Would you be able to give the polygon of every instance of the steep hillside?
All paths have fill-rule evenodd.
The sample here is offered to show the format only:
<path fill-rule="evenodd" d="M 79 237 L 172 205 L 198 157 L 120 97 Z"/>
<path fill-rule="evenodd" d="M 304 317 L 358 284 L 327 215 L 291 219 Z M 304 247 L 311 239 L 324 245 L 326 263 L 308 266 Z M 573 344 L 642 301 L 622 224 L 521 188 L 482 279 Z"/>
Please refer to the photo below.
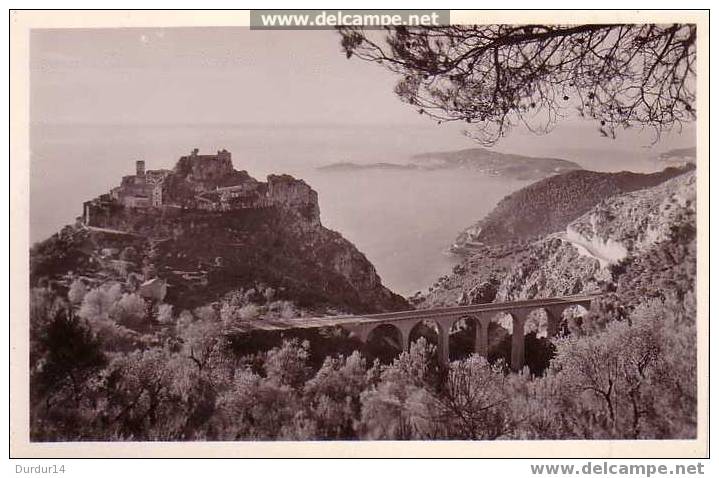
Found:
<path fill-rule="evenodd" d="M 504 198 L 489 215 L 461 233 L 452 248 L 454 252 L 461 253 L 476 247 L 480 244 L 491 245 L 517 240 L 527 239 L 563 230 L 572 221 L 583 215 L 602 200 L 619 193 L 633 191 L 657 185 L 692 168 L 688 166 L 684 168 L 668 168 L 663 171 L 651 174 L 644 174 L 627 172 L 607 173 L 579 170 L 547 178 L 530 185 Z"/>
<path fill-rule="evenodd" d="M 626 305 L 632 306 L 651 297 L 664 297 L 675 295 L 682 299 L 686 293 L 695 287 L 696 255 L 696 217 L 695 174 L 693 170 L 654 187 L 609 197 L 567 226 L 564 231 L 546 235 L 539 239 L 502 244 L 482 245 L 472 250 L 451 275 L 441 278 L 426 295 L 413 298 L 420 307 L 490 302 L 565 295 L 597 291 L 616 293 Z"/>

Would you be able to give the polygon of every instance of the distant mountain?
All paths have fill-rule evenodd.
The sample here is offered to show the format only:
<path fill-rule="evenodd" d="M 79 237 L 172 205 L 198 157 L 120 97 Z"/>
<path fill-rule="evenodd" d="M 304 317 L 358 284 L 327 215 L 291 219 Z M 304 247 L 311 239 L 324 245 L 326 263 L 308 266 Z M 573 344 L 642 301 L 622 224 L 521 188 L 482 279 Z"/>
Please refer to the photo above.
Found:
<path fill-rule="evenodd" d="M 505 197 L 490 214 L 461 233 L 452 248 L 455 252 L 464 253 L 483 244 L 497 244 L 527 239 L 563 230 L 572 221 L 578 218 L 603 200 L 613 195 L 651 187 L 693 169 L 693 165 L 680 168 L 671 167 L 657 173 L 645 174 L 626 172 L 609 173 L 580 170 L 570 172 L 543 179 Z"/>
<path fill-rule="evenodd" d="M 426 153 L 419 154 L 412 157 L 408 163 L 393 163 L 381 162 L 366 164 L 346 162 L 341 162 L 319 167 L 318 170 L 339 172 L 346 171 L 369 170 L 419 170 L 424 171 L 447 170 L 468 170 L 495 176 L 499 176 L 525 180 L 530 179 L 537 179 L 574 170 L 583 169 L 577 164 L 567 160 L 552 158 L 539 158 L 496 152 L 481 148 L 474 148 L 457 151 Z"/>
<path fill-rule="evenodd" d="M 672 163 L 696 163 L 696 147 L 690 147 L 688 148 L 683 148 L 673 149 L 660 154 L 657 158 L 658 161 Z"/>
<path fill-rule="evenodd" d="M 481 172 L 492 175 L 510 177 L 518 179 L 538 179 L 551 175 L 564 173 L 569 171 L 583 169 L 577 164 L 567 160 L 554 158 L 532 157 L 493 151 L 482 148 L 473 148 L 456 151 L 446 152 L 424 153 L 413 156 L 412 161 L 424 169 L 464 169 Z"/>

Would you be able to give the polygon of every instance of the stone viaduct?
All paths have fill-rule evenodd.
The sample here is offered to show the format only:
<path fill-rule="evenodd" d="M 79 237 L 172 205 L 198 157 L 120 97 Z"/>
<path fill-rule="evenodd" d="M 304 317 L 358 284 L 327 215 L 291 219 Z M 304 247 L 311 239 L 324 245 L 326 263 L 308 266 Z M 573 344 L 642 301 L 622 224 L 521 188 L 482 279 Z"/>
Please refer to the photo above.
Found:
<path fill-rule="evenodd" d="M 400 339 L 402 350 L 408 350 L 410 345 L 410 335 L 415 326 L 422 322 L 431 323 L 435 326 L 438 338 L 438 354 L 440 362 L 445 365 L 449 363 L 449 337 L 453 324 L 462 319 L 475 321 L 475 352 L 486 357 L 489 349 L 489 324 L 497 320 L 501 314 L 508 314 L 512 320 L 511 332 L 512 338 L 511 367 L 515 370 L 520 370 L 524 366 L 525 354 L 525 327 L 531 311 L 542 310 L 546 313 L 546 329 L 548 338 L 559 333 L 564 311 L 571 307 L 580 306 L 588 310 L 592 301 L 598 298 L 600 293 L 552 298 L 429 309 L 419 309 L 406 311 L 352 316 L 337 316 L 310 318 L 282 319 L 262 319 L 254 320 L 240 327 L 238 332 L 254 330 L 282 330 L 339 326 L 348 331 L 362 342 L 369 340 L 371 333 L 379 327 L 387 325 L 394 327 Z"/>

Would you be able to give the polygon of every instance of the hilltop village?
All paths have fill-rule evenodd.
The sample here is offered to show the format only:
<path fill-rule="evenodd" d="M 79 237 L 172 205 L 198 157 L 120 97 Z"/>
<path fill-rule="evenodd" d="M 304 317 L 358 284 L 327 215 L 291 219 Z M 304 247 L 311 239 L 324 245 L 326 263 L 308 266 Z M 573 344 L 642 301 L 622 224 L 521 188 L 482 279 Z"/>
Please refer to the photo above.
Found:
<path fill-rule="evenodd" d="M 317 195 L 305 182 L 286 175 L 269 175 L 265 183 L 252 178 L 246 171 L 238 171 L 233 168 L 231 153 L 223 149 L 212 155 L 200 155 L 198 149 L 194 149 L 191 154 L 180 158 L 173 169 L 146 170 L 145 161 L 137 160 L 135 174 L 124 176 L 119 186 L 113 188 L 107 193 L 84 203 L 81 223 L 86 226 L 116 228 L 118 214 L 167 213 L 196 210 L 222 212 L 244 209 L 257 209 L 278 207 L 300 213 L 312 224 L 319 225 L 319 211 Z"/>
<path fill-rule="evenodd" d="M 257 181 L 246 172 L 234 169 L 230 152 L 224 149 L 213 155 L 201 155 L 196 148 L 188 155 L 180 158 L 173 169 L 146 170 L 145 160 L 135 162 L 135 174 L 124 176 L 118 186 L 94 199 L 83 203 L 83 215 L 77 218 L 77 226 L 94 234 L 104 247 L 86 246 L 100 270 L 80 276 L 88 284 L 101 284 L 116 274 L 123 278 L 135 276 L 140 285 L 138 291 L 143 298 L 162 301 L 167 291 L 167 278 L 178 280 L 190 287 L 205 287 L 208 283 L 208 273 L 222 265 L 222 257 L 201 261 L 178 261 L 186 267 L 180 267 L 177 260 L 173 266 L 166 265 L 158 270 L 146 256 L 143 266 L 135 266 L 128 258 L 126 252 L 144 248 L 137 241 L 148 241 L 150 250 L 161 249 L 163 244 L 188 232 L 188 226 L 183 224 L 189 221 L 189 229 L 204 230 L 208 219 L 214 217 L 219 221 L 218 225 L 232 230 L 233 215 L 264 211 L 279 210 L 297 218 L 297 222 L 311 229 L 321 226 L 317 193 L 303 181 L 288 175 L 269 175 L 266 182 Z M 78 277 L 71 271 L 58 282 L 67 287 Z M 176 260 L 185 257 L 185 252 L 176 253 Z"/>

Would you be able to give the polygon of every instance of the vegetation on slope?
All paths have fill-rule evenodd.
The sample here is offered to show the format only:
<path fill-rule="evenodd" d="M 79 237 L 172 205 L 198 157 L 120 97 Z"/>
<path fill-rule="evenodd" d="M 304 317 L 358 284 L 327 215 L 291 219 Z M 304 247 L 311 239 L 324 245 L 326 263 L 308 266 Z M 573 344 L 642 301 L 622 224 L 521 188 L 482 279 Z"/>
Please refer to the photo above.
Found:
<path fill-rule="evenodd" d="M 696 334 L 693 296 L 683 300 L 651 301 L 622 319 L 597 314 L 590 317 L 570 334 L 554 340 L 555 353 L 544 375 L 510 374 L 502 359 L 491 364 L 475 355 L 454 360 L 447 370 L 438 366 L 434 347 L 421 338 L 389 364 L 372 363 L 358 350 L 318 357 L 308 341 L 289 340 L 268 351 L 238 354 L 219 317 L 202 313 L 173 317 L 158 340 L 133 340 L 120 318 L 132 315 L 131 300 L 119 298 L 113 304 L 101 301 L 91 290 L 74 306 L 65 301 L 79 298 L 75 293 L 66 299 L 39 288 L 32 291 L 30 384 L 31 396 L 30 429 L 32 441 L 112 440 L 247 440 L 408 439 L 633 439 L 692 438 L 696 436 Z M 140 338 L 151 335 L 147 332 L 134 334 Z"/>
<path fill-rule="evenodd" d="M 189 212 L 176 217 L 148 217 L 137 213 L 122 224 L 124 230 L 135 232 L 139 235 L 117 235 L 71 228 L 35 246 L 31 253 L 31 276 L 35 285 L 41 278 L 52 279 L 72 271 L 76 276 L 88 276 L 88 284 L 94 280 L 127 282 L 137 278 L 141 281 L 157 277 L 167 280 L 170 286 L 167 301 L 181 309 L 197 307 L 217 300 L 233 290 L 254 288 L 259 283 L 275 289 L 281 298 L 295 302 L 300 308 L 315 310 L 320 313 L 328 308 L 349 312 L 374 312 L 407 308 L 406 301 L 383 286 L 372 264 L 350 243 L 339 234 L 320 226 L 309 226 L 294 215 L 270 208 L 261 210 L 248 209 L 225 213 Z M 108 258 L 102 254 L 109 249 L 120 252 Z"/>
<path fill-rule="evenodd" d="M 613 195 L 651 187 L 686 172 L 688 168 L 668 168 L 663 171 L 650 174 L 644 174 L 628 172 L 606 173 L 582 170 L 573 171 L 541 180 L 517 191 L 501 200 L 491 213 L 461 234 L 457 240 L 455 249 L 461 251 L 470 243 L 498 244 L 510 241 L 526 239 L 561 231 L 571 222 L 584 214 L 601 201 Z"/>

